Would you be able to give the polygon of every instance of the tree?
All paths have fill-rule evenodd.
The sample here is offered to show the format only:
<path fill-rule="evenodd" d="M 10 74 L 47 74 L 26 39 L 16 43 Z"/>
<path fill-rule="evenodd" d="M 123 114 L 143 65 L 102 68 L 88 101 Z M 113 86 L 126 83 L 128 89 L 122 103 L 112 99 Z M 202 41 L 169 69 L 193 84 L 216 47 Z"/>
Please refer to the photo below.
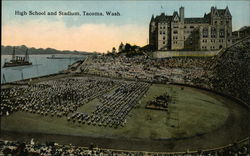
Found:
<path fill-rule="evenodd" d="M 124 50 L 127 51 L 131 51 L 131 45 L 128 43 L 126 43 L 125 48 Z"/>
<path fill-rule="evenodd" d="M 119 52 L 123 52 L 124 48 L 124 44 L 121 42 L 120 46 L 119 44 L 119 49 L 118 50 Z"/>
<path fill-rule="evenodd" d="M 112 53 L 116 53 L 116 48 L 114 46 L 112 49 Z"/>

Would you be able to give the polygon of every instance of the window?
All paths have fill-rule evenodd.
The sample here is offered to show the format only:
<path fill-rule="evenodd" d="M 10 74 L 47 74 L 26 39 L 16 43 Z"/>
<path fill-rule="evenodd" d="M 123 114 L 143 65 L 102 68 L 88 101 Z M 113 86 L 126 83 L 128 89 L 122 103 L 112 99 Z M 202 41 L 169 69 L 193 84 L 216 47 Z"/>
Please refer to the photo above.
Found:
<path fill-rule="evenodd" d="M 223 23 L 223 21 L 220 21 L 221 26 Z"/>
<path fill-rule="evenodd" d="M 175 34 L 178 34 L 178 31 L 176 30 L 175 29 L 173 33 Z"/>
<path fill-rule="evenodd" d="M 190 28 L 194 28 L 195 27 L 191 25 Z"/>
<path fill-rule="evenodd" d="M 226 21 L 226 24 L 229 24 L 229 21 Z"/>
<path fill-rule="evenodd" d="M 165 44 L 165 41 L 163 41 L 163 44 Z"/>
<path fill-rule="evenodd" d="M 178 26 L 174 26 L 174 28 L 178 28 Z"/>
<path fill-rule="evenodd" d="M 165 26 L 162 28 L 165 29 Z"/>
<path fill-rule="evenodd" d="M 214 21 L 214 24 L 217 24 L 217 21 Z"/>
<path fill-rule="evenodd" d="M 163 31 L 163 34 L 165 34 L 165 31 Z"/>
<path fill-rule="evenodd" d="M 173 40 L 178 39 L 178 37 L 177 36 L 173 36 Z"/>
<path fill-rule="evenodd" d="M 212 38 L 216 38 L 216 32 L 217 34 L 216 29 L 217 28 L 212 28 L 211 31 L 211 36 Z"/>
<path fill-rule="evenodd" d="M 203 36 L 204 38 L 208 37 L 208 30 L 209 29 L 205 28 L 203 30 Z"/>
<path fill-rule="evenodd" d="M 160 31 L 160 34 L 162 34 L 162 31 Z"/>
<path fill-rule="evenodd" d="M 163 40 L 165 40 L 165 37 L 163 37 Z"/>
<path fill-rule="evenodd" d="M 219 37 L 222 38 L 226 37 L 225 36 L 225 32 L 224 29 L 220 29 L 219 33 Z"/>
<path fill-rule="evenodd" d="M 186 26 L 183 27 L 186 28 Z"/>

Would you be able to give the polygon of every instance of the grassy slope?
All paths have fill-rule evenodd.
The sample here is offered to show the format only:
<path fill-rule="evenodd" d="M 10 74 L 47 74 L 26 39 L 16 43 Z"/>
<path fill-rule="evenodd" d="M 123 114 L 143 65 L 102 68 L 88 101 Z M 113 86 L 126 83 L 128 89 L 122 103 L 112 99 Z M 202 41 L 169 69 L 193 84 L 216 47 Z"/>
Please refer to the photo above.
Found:
<path fill-rule="evenodd" d="M 164 85 L 152 85 L 148 92 L 146 94 L 141 100 L 135 109 L 130 113 L 125 127 L 116 129 L 85 125 L 76 123 L 67 122 L 66 118 L 48 117 L 50 116 L 45 117 L 40 115 L 22 112 L 18 112 L 6 117 L 2 118 L 2 126 L 3 130 L 7 130 L 23 132 L 34 132 L 58 134 L 78 135 L 98 137 L 102 136 L 107 137 L 116 137 L 143 138 L 147 139 L 154 138 L 161 138 L 182 137 L 189 136 L 201 133 L 205 133 L 217 128 L 225 122 L 229 113 L 227 108 L 219 101 L 209 94 L 198 91 L 196 89 L 188 88 L 181 90 L 180 87 L 172 86 L 171 87 Z M 146 102 L 151 99 L 166 92 L 166 90 L 169 94 L 177 96 L 176 103 L 170 105 L 170 109 L 169 113 L 162 111 L 151 110 L 145 109 Z M 99 100 L 95 99 L 78 109 L 78 111 L 90 112 L 94 109 L 93 105 Z"/>

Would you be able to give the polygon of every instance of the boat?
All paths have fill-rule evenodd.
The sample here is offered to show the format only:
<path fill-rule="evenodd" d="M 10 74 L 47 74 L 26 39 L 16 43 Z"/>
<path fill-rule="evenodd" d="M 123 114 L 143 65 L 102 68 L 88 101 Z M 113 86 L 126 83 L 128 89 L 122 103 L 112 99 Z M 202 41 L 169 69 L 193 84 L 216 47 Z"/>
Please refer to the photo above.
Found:
<path fill-rule="evenodd" d="M 18 56 L 16 56 L 15 51 L 15 46 L 13 49 L 12 59 L 8 62 L 5 62 L 3 66 L 3 68 L 10 67 L 23 66 L 32 65 L 32 62 L 29 62 L 29 58 L 28 49 L 27 49 L 24 57 Z"/>
<path fill-rule="evenodd" d="M 32 65 L 32 62 L 29 62 L 29 58 L 28 49 L 27 49 L 24 57 L 19 56 L 15 56 L 15 46 L 13 49 L 12 59 L 8 62 L 5 62 L 3 68 L 10 67 L 23 66 Z"/>
<path fill-rule="evenodd" d="M 81 57 L 70 57 L 72 56 L 68 57 L 62 57 L 61 55 L 61 57 L 53 55 L 49 57 L 46 58 L 49 59 L 79 59 Z"/>
<path fill-rule="evenodd" d="M 8 67 L 14 67 L 19 66 L 32 65 L 32 62 L 29 62 L 28 48 L 26 51 L 26 53 L 24 57 L 19 56 L 15 56 L 15 46 L 13 50 L 12 58 L 9 62 L 5 62 L 3 68 Z"/>

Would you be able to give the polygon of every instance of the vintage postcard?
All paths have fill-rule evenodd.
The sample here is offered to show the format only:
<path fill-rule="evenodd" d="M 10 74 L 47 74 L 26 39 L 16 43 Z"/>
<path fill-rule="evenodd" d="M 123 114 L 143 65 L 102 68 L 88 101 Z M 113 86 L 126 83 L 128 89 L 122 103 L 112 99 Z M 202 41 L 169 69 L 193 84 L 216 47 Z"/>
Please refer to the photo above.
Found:
<path fill-rule="evenodd" d="M 59 0 L 2 0 L 1 85 L 0 128 L 0 155 L 27 156 L 33 155 L 54 156 L 64 155 L 75 156 L 83 155 L 104 156 L 202 156 L 249 156 L 250 118 L 249 70 L 250 64 L 250 0 L 218 0 L 212 1 L 182 0 L 178 1 L 168 0 L 106 0 L 102 1 L 76 0 L 71 1 Z"/>

